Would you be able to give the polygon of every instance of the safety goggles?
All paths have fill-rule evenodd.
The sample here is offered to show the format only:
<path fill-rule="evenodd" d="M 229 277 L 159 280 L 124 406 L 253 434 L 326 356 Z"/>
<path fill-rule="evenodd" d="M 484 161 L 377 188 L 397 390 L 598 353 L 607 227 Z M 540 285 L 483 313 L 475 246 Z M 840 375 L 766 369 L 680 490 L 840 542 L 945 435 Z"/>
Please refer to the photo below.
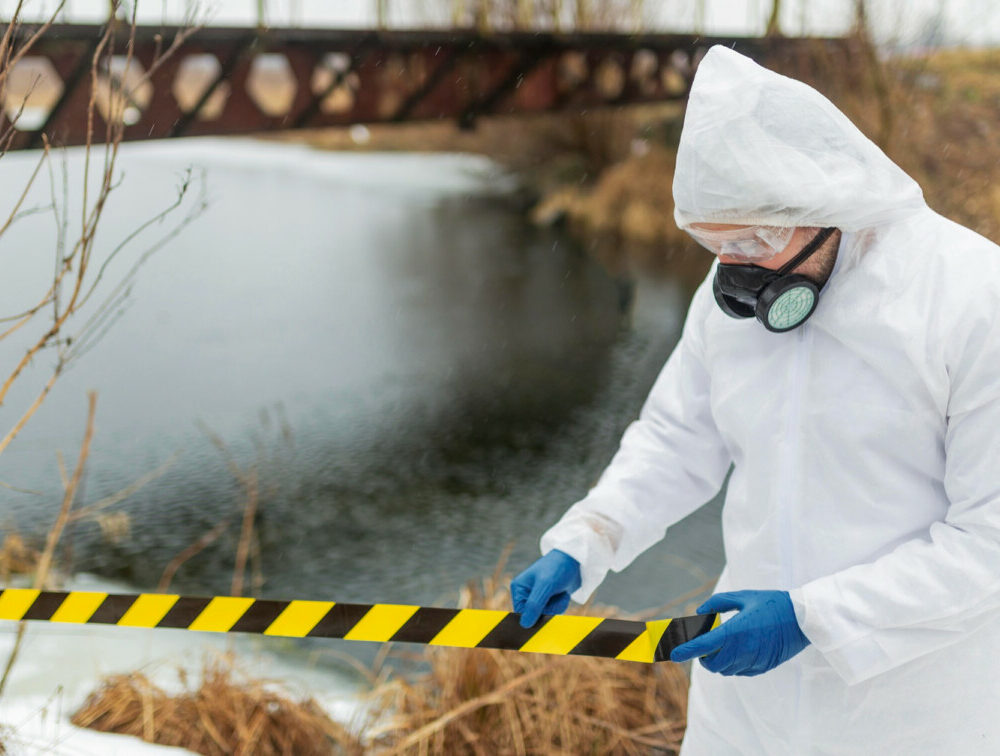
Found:
<path fill-rule="evenodd" d="M 773 258 L 787 247 L 795 231 L 793 227 L 753 226 L 723 230 L 710 230 L 688 226 L 684 230 L 702 246 L 715 254 L 731 258 L 739 262 L 761 262 Z"/>

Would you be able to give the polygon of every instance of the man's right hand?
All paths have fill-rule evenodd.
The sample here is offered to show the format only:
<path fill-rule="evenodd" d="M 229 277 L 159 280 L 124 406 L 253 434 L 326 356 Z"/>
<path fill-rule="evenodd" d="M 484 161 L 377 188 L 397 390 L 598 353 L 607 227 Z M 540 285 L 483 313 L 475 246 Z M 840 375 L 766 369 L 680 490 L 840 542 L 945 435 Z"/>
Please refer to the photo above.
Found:
<path fill-rule="evenodd" d="M 512 580 L 510 589 L 514 611 L 521 614 L 520 623 L 523 628 L 531 628 L 542 614 L 559 614 L 565 611 L 570 601 L 570 594 L 581 586 L 581 577 L 580 566 L 576 559 L 557 549 L 553 549 L 535 562 Z"/>

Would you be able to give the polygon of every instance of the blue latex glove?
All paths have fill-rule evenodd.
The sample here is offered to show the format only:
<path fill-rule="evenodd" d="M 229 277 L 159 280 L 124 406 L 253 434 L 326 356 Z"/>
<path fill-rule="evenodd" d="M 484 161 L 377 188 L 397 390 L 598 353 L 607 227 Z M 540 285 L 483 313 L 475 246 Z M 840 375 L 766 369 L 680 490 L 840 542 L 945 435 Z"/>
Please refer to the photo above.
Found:
<path fill-rule="evenodd" d="M 680 662 L 697 657 L 705 669 L 725 675 L 755 676 L 764 673 L 786 661 L 808 646 L 810 642 L 799 628 L 789 594 L 785 591 L 744 590 L 717 594 L 709 598 L 696 612 L 700 614 L 738 610 L 738 614 L 711 631 L 675 648 L 670 655 L 671 661 Z"/>
<path fill-rule="evenodd" d="M 565 611 L 569 604 L 570 594 L 579 588 L 581 584 L 580 564 L 574 558 L 555 548 L 536 561 L 512 580 L 510 589 L 514 611 L 521 614 L 520 623 L 523 628 L 531 628 L 542 614 L 559 614 Z"/>

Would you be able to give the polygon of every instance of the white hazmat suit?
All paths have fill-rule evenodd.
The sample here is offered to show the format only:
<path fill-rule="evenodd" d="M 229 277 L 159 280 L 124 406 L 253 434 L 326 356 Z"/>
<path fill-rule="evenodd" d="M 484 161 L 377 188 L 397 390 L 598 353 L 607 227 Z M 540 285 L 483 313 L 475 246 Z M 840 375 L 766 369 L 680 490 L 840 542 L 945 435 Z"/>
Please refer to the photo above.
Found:
<path fill-rule="evenodd" d="M 677 221 L 841 228 L 838 260 L 811 320 L 789 333 L 770 333 L 758 321 L 728 318 L 712 301 L 711 274 L 693 298 L 682 337 L 600 482 L 541 538 L 543 553 L 557 547 L 580 561 L 583 583 L 572 598 L 584 602 L 610 569 L 622 570 L 673 524 L 713 497 L 733 465 L 722 516 L 726 564 L 716 590 L 788 589 L 800 627 L 812 644 L 788 662 L 758 677 L 721 677 L 693 664 L 688 730 L 682 754 L 1000 754 L 1000 248 L 928 209 L 918 186 L 813 88 L 766 70 L 727 48 L 716 47 L 701 61 L 682 130 L 674 186 Z"/>

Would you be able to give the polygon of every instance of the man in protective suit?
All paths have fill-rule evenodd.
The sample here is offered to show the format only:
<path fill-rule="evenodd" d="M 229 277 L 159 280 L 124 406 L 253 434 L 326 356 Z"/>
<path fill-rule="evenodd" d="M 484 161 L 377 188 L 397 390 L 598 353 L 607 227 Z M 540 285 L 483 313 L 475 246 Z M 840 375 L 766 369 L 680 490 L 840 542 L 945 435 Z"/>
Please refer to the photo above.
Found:
<path fill-rule="evenodd" d="M 676 223 L 719 257 L 691 303 L 683 335 L 598 484 L 541 538 L 543 557 L 512 581 L 512 599 L 526 626 L 589 596 L 610 569 L 622 570 L 671 526 L 716 495 L 732 465 L 722 518 L 726 563 L 714 595 L 698 611 L 726 613 L 720 627 L 674 650 L 672 660 L 694 659 L 684 754 L 1000 753 L 1000 248 L 927 208 L 919 187 L 824 97 L 803 83 L 772 73 L 727 48 L 715 46 L 700 63 L 686 113 L 673 185 Z"/>

